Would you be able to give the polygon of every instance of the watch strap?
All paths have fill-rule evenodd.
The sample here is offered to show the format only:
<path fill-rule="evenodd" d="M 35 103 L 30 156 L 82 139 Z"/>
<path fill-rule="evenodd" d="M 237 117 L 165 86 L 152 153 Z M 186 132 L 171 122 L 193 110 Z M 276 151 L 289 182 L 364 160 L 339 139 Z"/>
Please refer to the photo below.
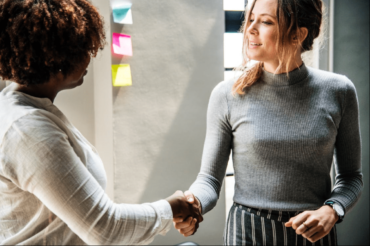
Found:
<path fill-rule="evenodd" d="M 341 223 L 343 221 L 344 215 L 344 214 L 342 215 L 337 211 L 334 205 L 335 204 L 339 205 L 340 207 L 341 205 L 332 201 L 327 201 L 323 204 L 325 205 L 329 205 L 328 206 L 332 207 L 332 208 L 336 213 L 338 216 L 338 221 L 335 223 L 337 224 Z"/>

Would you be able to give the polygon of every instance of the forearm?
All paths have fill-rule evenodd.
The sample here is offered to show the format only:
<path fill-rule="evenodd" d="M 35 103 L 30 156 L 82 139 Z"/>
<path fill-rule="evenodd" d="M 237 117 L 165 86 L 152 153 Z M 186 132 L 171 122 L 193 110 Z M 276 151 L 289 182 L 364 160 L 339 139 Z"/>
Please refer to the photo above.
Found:
<path fill-rule="evenodd" d="M 189 189 L 199 201 L 201 205 L 201 210 L 203 215 L 213 209 L 216 205 L 219 195 L 221 188 L 221 183 L 215 178 L 209 175 L 204 174 L 200 173 L 198 177 L 194 183 L 193 183 Z"/>
<path fill-rule="evenodd" d="M 92 245 L 115 245 L 119 244 L 128 245 L 145 245 L 151 243 L 157 234 L 165 235 L 170 229 L 172 225 L 172 213 L 169 204 L 164 199 L 153 203 L 141 204 L 113 204 L 99 219 L 99 216 L 95 216 L 98 220 L 89 222 L 92 226 L 88 233 L 81 231 L 81 234 L 86 236 L 85 240 Z"/>
<path fill-rule="evenodd" d="M 42 204 L 46 207 L 62 221 L 79 237 L 88 244 L 100 245 L 111 244 L 136 244 L 149 243 L 156 234 L 162 234 L 171 228 L 172 214 L 170 205 L 165 201 L 148 204 L 135 205 L 123 204 L 116 204 L 108 198 L 103 189 L 89 171 L 71 146 L 66 135 L 52 122 L 46 119 L 41 120 L 37 117 L 32 115 L 19 121 L 9 130 L 5 139 L 6 145 L 0 146 L 1 153 L 8 153 L 7 162 L 2 167 L 5 176 L 20 188 L 36 196 Z M 24 125 L 28 126 L 23 134 L 19 129 Z"/>
<path fill-rule="evenodd" d="M 211 210 L 216 205 L 224 178 L 231 150 L 232 142 L 232 130 L 229 121 L 229 112 L 224 85 L 225 84 L 221 83 L 216 86 L 211 95 L 208 108 L 207 117 L 207 129 L 205 142 L 203 152 L 201 169 L 195 182 L 191 186 L 189 190 L 198 198 L 201 204 L 202 214 L 204 214 Z"/>
<path fill-rule="evenodd" d="M 172 214 L 170 206 L 166 201 L 160 201 L 152 203 L 131 205 L 132 204 L 117 204 L 113 203 L 95 181 L 87 172 L 84 183 L 82 177 L 76 177 L 76 171 L 74 177 L 82 181 L 75 184 L 80 187 L 73 187 L 73 192 L 66 188 L 65 184 L 58 185 L 59 189 L 56 195 L 55 186 L 47 187 L 43 186 L 36 187 L 34 193 L 52 212 L 62 220 L 84 241 L 88 244 L 95 245 L 100 245 L 123 244 L 127 245 L 136 244 L 149 244 L 157 234 L 164 234 L 171 228 Z M 67 175 L 65 182 L 71 181 Z"/>
<path fill-rule="evenodd" d="M 359 173 L 355 173 L 350 175 L 343 176 L 343 175 L 337 177 L 336 182 L 330 197 L 328 200 L 336 202 L 341 204 L 346 213 L 350 211 L 355 205 L 358 201 L 361 195 L 363 187 L 362 175 L 360 171 Z"/>
<path fill-rule="evenodd" d="M 347 79 L 345 95 L 343 101 L 342 117 L 339 126 L 336 138 L 334 154 L 335 159 L 336 181 L 331 195 L 329 199 L 341 204 L 345 212 L 349 212 L 359 199 L 363 186 L 362 177 L 361 154 L 361 143 L 359 119 L 359 112 L 357 94 L 354 86 L 352 82 Z"/>

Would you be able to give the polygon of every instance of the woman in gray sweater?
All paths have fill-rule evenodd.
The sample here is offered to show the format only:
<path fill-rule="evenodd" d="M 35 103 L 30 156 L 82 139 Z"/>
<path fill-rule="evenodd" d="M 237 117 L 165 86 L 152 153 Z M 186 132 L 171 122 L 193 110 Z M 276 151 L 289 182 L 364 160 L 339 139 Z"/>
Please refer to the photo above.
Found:
<path fill-rule="evenodd" d="M 312 49 L 314 39 L 319 36 L 322 20 L 322 0 L 259 0 L 253 2 L 247 10 L 244 28 L 244 68 L 251 59 L 259 62 L 244 72 L 239 79 L 222 82 L 215 87 L 210 98 L 207 119 L 207 131 L 200 173 L 186 194 L 188 198 L 201 206 L 202 214 L 206 213 L 216 206 L 231 150 L 235 174 L 235 187 L 234 204 L 231 208 L 225 228 L 224 241 L 225 245 L 304 245 L 318 242 L 322 245 L 336 245 L 335 224 L 341 221 L 359 199 L 363 185 L 362 181 L 358 102 L 355 88 L 352 82 L 344 76 L 306 67 L 301 58 L 302 53 Z M 333 162 L 336 172 L 335 186 L 332 190 L 330 173 Z M 175 226 L 182 233 L 187 230 L 179 223 Z"/>

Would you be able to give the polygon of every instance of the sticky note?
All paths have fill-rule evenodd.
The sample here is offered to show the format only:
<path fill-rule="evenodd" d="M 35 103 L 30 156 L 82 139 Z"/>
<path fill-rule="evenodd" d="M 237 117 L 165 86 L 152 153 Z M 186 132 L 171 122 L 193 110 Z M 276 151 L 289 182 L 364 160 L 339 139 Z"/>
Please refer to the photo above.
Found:
<path fill-rule="evenodd" d="M 133 55 L 132 46 L 131 36 L 129 35 L 121 34 L 117 33 L 113 33 L 112 44 L 113 42 L 113 52 L 116 54 L 124 55 L 128 56 L 132 56 Z"/>
<path fill-rule="evenodd" d="M 132 4 L 127 2 L 122 2 L 124 3 L 119 3 L 112 6 L 113 16 L 113 20 L 115 23 L 124 24 L 133 24 L 132 13 L 131 8 Z"/>
<path fill-rule="evenodd" d="M 120 86 L 130 86 L 132 85 L 132 81 L 130 65 L 128 64 L 121 64 L 119 65 L 112 65 L 112 76 L 113 86 L 117 87 Z"/>

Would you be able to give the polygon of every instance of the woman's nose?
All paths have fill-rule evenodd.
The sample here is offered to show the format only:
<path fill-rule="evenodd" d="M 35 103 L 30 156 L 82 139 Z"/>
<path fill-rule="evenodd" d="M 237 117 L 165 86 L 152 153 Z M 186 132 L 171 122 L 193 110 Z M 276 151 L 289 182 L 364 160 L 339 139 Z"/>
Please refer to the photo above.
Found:
<path fill-rule="evenodd" d="M 255 35 L 258 34 L 258 31 L 255 25 L 253 24 L 255 23 L 251 23 L 247 30 L 249 34 Z"/>

